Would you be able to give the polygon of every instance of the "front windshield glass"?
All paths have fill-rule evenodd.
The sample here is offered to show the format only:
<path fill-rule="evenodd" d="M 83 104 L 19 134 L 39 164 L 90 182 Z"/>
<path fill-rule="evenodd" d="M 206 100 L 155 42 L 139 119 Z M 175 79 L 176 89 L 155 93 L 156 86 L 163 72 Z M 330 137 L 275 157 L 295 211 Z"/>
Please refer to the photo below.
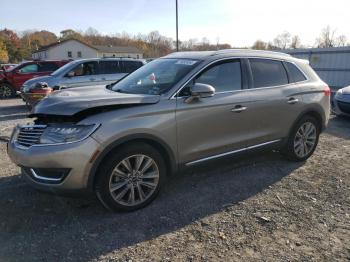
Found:
<path fill-rule="evenodd" d="M 159 95 L 166 92 L 171 88 L 192 69 L 200 62 L 198 60 L 182 59 L 157 59 L 142 67 L 118 82 L 112 88 L 113 91 L 125 93 L 138 94 L 142 94 Z"/>
<path fill-rule="evenodd" d="M 79 63 L 77 61 L 73 61 L 71 62 L 70 62 L 59 68 L 55 71 L 50 74 L 51 76 L 55 76 L 59 75 L 64 72 L 68 69 L 72 67 L 72 65 Z"/>

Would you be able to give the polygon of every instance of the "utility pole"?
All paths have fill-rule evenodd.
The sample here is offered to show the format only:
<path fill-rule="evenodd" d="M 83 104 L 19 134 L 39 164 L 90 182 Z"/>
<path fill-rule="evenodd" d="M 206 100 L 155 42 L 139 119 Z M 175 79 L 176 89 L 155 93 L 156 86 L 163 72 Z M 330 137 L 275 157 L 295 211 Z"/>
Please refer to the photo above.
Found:
<path fill-rule="evenodd" d="M 178 32 L 178 0 L 176 0 L 176 48 L 177 52 L 179 51 L 179 47 Z"/>

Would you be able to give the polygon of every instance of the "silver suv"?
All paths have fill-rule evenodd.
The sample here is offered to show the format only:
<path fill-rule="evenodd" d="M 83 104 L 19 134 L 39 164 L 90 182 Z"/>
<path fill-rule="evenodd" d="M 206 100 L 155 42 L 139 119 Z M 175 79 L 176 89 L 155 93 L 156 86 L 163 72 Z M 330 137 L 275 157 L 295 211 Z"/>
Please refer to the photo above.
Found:
<path fill-rule="evenodd" d="M 155 198 L 167 176 L 183 167 L 191 166 L 255 149 L 271 148 L 281 150 L 290 160 L 303 161 L 312 155 L 317 145 L 320 132 L 324 129 L 328 122 L 330 110 L 330 90 L 305 61 L 281 53 L 247 50 L 225 50 L 210 52 L 192 52 L 174 53 L 147 64 L 109 88 L 78 88 L 57 92 L 39 103 L 29 115 L 35 119 L 33 124 L 16 127 L 8 146 L 8 154 L 15 163 L 20 166 L 25 177 L 35 187 L 51 191 L 88 189 L 95 192 L 100 201 L 109 209 L 129 211 L 145 206 Z"/>
<path fill-rule="evenodd" d="M 45 82 L 49 87 L 56 88 L 64 87 L 65 88 L 85 86 L 106 85 L 116 81 L 146 64 L 145 60 L 128 58 L 96 58 L 92 59 L 86 59 L 74 60 L 55 71 L 48 76 L 44 76 L 31 79 L 25 82 L 21 88 L 21 92 L 26 93 L 35 88 L 37 83 Z"/>

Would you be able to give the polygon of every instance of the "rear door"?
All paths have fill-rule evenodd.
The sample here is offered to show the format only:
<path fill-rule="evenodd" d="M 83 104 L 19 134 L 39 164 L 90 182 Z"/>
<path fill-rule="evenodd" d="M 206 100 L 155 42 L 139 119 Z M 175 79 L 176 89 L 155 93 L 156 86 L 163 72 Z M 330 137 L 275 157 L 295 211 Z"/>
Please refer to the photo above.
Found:
<path fill-rule="evenodd" d="M 302 111 L 301 95 L 299 86 L 294 83 L 287 73 L 286 67 L 283 61 L 261 58 L 249 58 L 251 82 L 249 93 L 252 98 L 250 109 L 255 116 L 251 124 L 252 137 L 248 142 L 248 146 L 252 146 L 264 143 L 269 143 L 287 137 L 292 125 Z"/>
<path fill-rule="evenodd" d="M 64 76 L 62 78 L 60 82 L 60 86 L 69 87 L 91 86 L 98 84 L 99 79 L 98 68 L 98 63 L 95 61 L 90 61 L 88 62 L 84 62 L 77 65 L 69 72 Z M 71 76 L 68 74 L 72 74 Z"/>
<path fill-rule="evenodd" d="M 99 69 L 100 73 L 99 78 L 100 84 L 106 85 L 116 81 L 125 76 L 121 62 L 122 61 L 116 60 L 107 60 L 105 61 L 100 61 L 99 64 Z"/>
<path fill-rule="evenodd" d="M 237 150 L 243 150 L 246 146 L 246 141 L 249 137 L 249 132 L 252 116 L 249 110 L 250 102 L 249 90 L 245 89 L 246 84 L 244 67 L 239 59 L 229 59 L 215 63 L 207 68 L 182 89 L 177 98 L 176 121 L 177 119 L 177 135 L 179 158 L 182 163 L 202 161 L 208 157 L 216 157 L 221 154 L 225 154 Z M 194 82 L 208 84 L 212 86 L 216 89 L 216 94 L 212 97 L 199 99 L 188 102 L 189 91 Z"/>

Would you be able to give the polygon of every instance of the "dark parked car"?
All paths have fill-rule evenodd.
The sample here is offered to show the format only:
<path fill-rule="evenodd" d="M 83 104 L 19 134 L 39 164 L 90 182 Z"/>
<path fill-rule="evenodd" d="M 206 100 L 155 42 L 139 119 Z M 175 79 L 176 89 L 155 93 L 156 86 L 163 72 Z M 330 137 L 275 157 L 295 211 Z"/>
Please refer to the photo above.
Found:
<path fill-rule="evenodd" d="M 35 118 L 34 123 L 16 127 L 8 145 L 8 155 L 21 168 L 25 178 L 35 187 L 49 191 L 65 191 L 92 190 L 104 205 L 110 209 L 128 211 L 143 207 L 153 200 L 169 175 L 180 168 L 191 166 L 257 149 L 278 149 L 293 161 L 304 161 L 312 155 L 318 143 L 319 135 L 328 123 L 330 110 L 330 89 L 317 75 L 306 61 L 294 58 L 289 55 L 271 52 L 246 50 L 224 50 L 220 51 L 174 53 L 149 63 L 124 78 L 109 88 L 91 87 L 79 87 L 55 92 L 37 104 L 30 115 Z"/>
<path fill-rule="evenodd" d="M 333 111 L 336 115 L 343 116 L 349 116 L 350 118 L 350 86 L 343 88 L 338 90 L 335 95 L 333 101 Z"/>
<path fill-rule="evenodd" d="M 0 99 L 15 97 L 17 91 L 19 91 L 24 82 L 32 78 L 40 76 L 48 75 L 70 61 L 66 60 L 52 60 L 50 61 L 30 61 L 24 62 L 16 66 L 4 71 L 0 72 Z"/>

